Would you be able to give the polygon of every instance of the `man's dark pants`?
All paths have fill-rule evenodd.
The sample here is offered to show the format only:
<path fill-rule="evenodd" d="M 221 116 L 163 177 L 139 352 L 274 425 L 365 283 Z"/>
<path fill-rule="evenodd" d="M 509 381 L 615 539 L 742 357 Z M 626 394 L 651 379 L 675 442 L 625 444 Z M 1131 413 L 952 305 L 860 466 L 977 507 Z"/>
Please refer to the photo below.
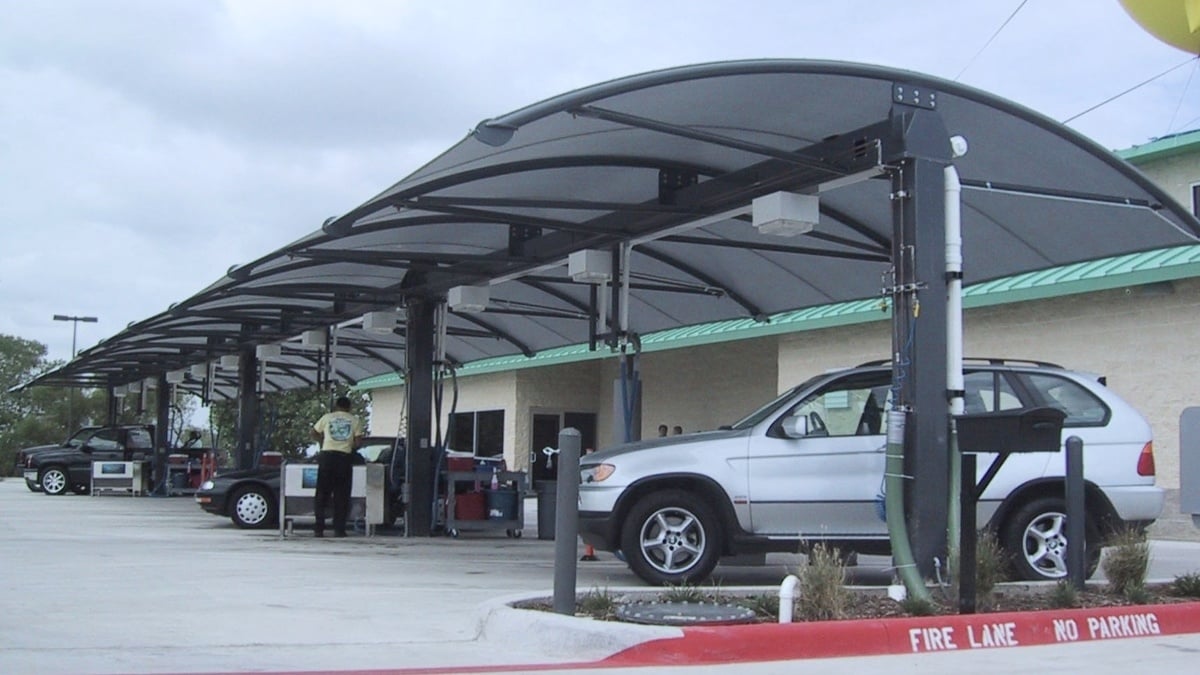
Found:
<path fill-rule="evenodd" d="M 316 521 L 314 531 L 317 535 L 322 535 L 324 530 L 326 509 L 331 497 L 333 502 L 333 524 L 335 535 L 344 536 L 346 532 L 346 524 L 349 507 L 353 464 L 350 452 L 322 451 L 318 454 L 318 474 L 314 510 Z"/>

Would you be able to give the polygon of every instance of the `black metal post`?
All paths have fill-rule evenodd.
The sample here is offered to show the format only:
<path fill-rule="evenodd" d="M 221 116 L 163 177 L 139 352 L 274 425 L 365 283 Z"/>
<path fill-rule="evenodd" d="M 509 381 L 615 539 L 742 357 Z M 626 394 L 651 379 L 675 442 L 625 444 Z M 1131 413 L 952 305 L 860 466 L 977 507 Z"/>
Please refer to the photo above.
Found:
<path fill-rule="evenodd" d="M 405 431 L 407 455 L 408 498 L 405 523 L 407 536 L 430 536 L 433 532 L 435 485 L 437 469 L 435 459 L 436 448 L 432 446 L 432 415 L 435 317 L 438 303 L 434 298 L 409 297 L 406 301 L 406 370 L 405 393 L 407 397 L 407 427 Z"/>
<path fill-rule="evenodd" d="M 961 455 L 961 478 L 959 568 L 956 572 L 959 583 L 959 614 L 972 614 L 976 612 L 977 530 L 976 506 L 978 495 L 975 484 L 977 465 L 976 454 L 967 452 Z"/>
<path fill-rule="evenodd" d="M 1083 472 L 1083 440 L 1073 435 L 1066 440 L 1066 456 L 1065 485 L 1066 504 L 1067 572 L 1070 583 L 1078 591 L 1084 590 L 1087 575 L 1086 562 L 1085 502 Z"/>
<path fill-rule="evenodd" d="M 577 573 L 579 468 L 581 448 L 581 435 L 579 429 L 567 428 L 560 431 L 558 438 L 558 456 L 555 534 L 555 563 L 553 604 L 555 613 L 573 615 L 575 611 Z"/>
<path fill-rule="evenodd" d="M 893 237 L 892 258 L 895 272 L 893 289 L 893 377 L 900 389 L 896 405 L 911 411 L 906 429 L 904 471 L 912 479 L 907 482 L 906 513 L 914 560 L 923 577 L 931 577 L 935 558 L 945 559 L 949 480 L 949 413 L 947 404 L 945 239 L 944 220 L 944 169 L 949 163 L 949 134 L 936 110 L 898 106 L 892 113 L 893 133 L 902 140 L 903 151 L 898 155 L 899 169 L 893 172 Z"/>
<path fill-rule="evenodd" d="M 251 469 L 255 463 L 255 451 L 254 444 L 256 427 L 258 423 L 257 370 L 257 361 L 255 349 L 251 347 L 240 350 L 238 366 L 238 436 L 236 448 L 237 464 L 240 469 Z"/>
<path fill-rule="evenodd" d="M 110 384 L 107 388 L 107 414 L 106 425 L 116 425 L 118 417 L 118 400 L 114 391 L 114 386 Z"/>
<path fill-rule="evenodd" d="M 167 382 L 165 370 L 157 376 L 155 401 L 156 405 L 156 417 L 153 465 L 154 486 L 162 486 L 164 495 L 168 494 L 169 488 L 165 483 L 167 455 L 169 451 L 170 414 L 172 401 L 171 392 L 171 384 Z"/>

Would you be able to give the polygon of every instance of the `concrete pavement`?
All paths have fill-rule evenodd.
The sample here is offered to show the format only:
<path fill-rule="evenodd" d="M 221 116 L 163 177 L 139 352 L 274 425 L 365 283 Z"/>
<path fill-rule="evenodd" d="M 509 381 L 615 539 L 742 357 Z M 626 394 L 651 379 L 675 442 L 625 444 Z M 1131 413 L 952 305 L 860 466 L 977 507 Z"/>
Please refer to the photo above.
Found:
<path fill-rule="evenodd" d="M 53 497 L 28 492 L 20 480 L 0 481 L 0 673 L 149 673 L 422 669 L 426 672 L 539 669 L 619 666 L 637 669 L 637 663 L 603 662 L 610 656 L 648 642 L 681 635 L 680 629 L 595 622 L 507 608 L 508 598 L 549 594 L 553 584 L 553 542 L 537 540 L 531 526 L 519 540 L 492 533 L 465 534 L 460 538 L 403 538 L 391 535 L 319 541 L 304 534 L 282 540 L 275 531 L 244 531 L 201 511 L 189 498 Z M 599 562 L 580 564 L 578 590 L 643 587 L 621 562 L 603 554 Z M 722 568 L 721 587 L 775 584 L 799 556 L 772 557 L 769 568 Z M 1200 565 L 1200 544 L 1155 542 L 1156 564 L 1178 575 Z M 1197 636 L 1158 636 L 1117 641 L 1129 644 L 1179 645 L 1177 656 L 1200 647 Z M 943 653 L 871 658 L 885 662 L 956 663 Z M 1098 642 L 1050 647 L 1076 657 L 1106 649 Z M 1024 659 L 1016 654 L 1042 647 L 990 652 L 990 659 Z M 802 672 L 820 661 L 789 661 L 788 672 Z M 728 672 L 777 672 L 743 664 L 730 665 Z M 886 571 L 866 564 L 857 575 L 887 577 Z M 654 669 L 674 670 L 659 662 Z"/>

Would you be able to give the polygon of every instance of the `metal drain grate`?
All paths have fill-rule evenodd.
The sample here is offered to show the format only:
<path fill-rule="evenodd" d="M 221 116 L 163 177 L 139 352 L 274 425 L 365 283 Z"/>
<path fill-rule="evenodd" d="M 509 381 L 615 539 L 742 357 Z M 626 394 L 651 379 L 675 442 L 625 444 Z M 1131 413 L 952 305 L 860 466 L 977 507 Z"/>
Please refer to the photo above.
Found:
<path fill-rule="evenodd" d="M 680 626 L 685 625 L 719 625 L 753 623 L 757 620 L 753 610 L 735 605 L 713 603 L 667 602 L 653 602 L 651 603 L 635 603 L 619 606 L 614 614 L 619 620 L 643 624 Z"/>

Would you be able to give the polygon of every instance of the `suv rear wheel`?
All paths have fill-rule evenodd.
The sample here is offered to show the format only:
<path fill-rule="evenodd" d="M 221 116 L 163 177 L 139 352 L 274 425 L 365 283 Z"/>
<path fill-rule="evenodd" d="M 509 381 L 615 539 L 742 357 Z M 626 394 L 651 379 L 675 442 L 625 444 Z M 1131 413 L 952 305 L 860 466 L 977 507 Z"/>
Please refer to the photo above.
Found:
<path fill-rule="evenodd" d="M 624 523 L 621 540 L 622 549 L 629 566 L 640 578 L 654 585 L 699 583 L 709 576 L 717 564 L 722 546 L 722 536 L 716 516 L 708 506 L 694 494 L 679 490 L 669 490 L 644 496 L 634 505 Z"/>
<path fill-rule="evenodd" d="M 1018 509 L 1009 520 L 1004 531 L 1003 546 L 1010 556 L 1012 565 L 1017 577 L 1024 580 L 1055 580 L 1065 578 L 1067 574 L 1067 550 L 1066 511 L 1064 499 L 1056 497 L 1043 497 L 1034 500 Z M 1098 567 L 1101 549 L 1095 542 L 1094 525 L 1088 521 L 1085 525 L 1087 543 L 1085 554 L 1086 576 L 1090 577 Z"/>

